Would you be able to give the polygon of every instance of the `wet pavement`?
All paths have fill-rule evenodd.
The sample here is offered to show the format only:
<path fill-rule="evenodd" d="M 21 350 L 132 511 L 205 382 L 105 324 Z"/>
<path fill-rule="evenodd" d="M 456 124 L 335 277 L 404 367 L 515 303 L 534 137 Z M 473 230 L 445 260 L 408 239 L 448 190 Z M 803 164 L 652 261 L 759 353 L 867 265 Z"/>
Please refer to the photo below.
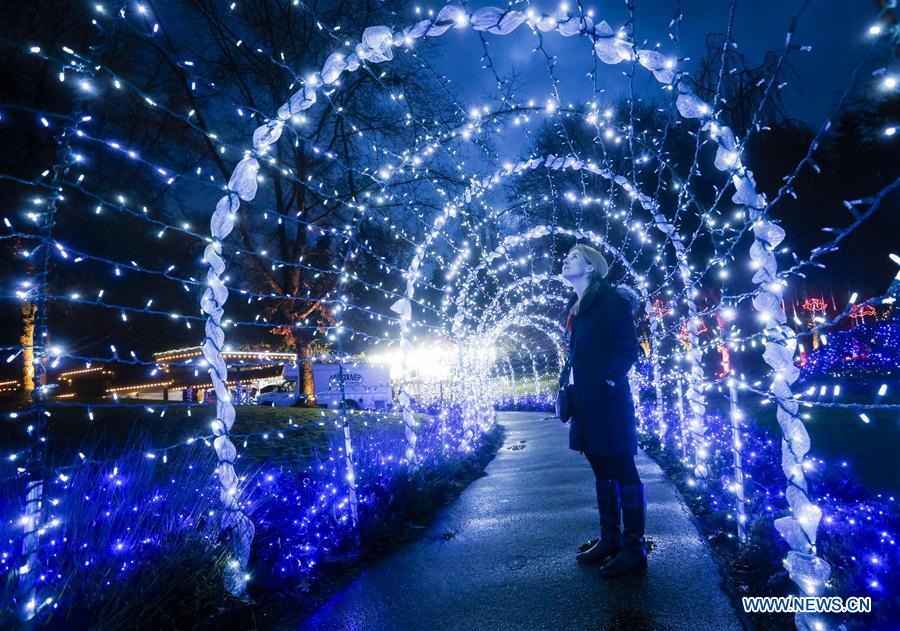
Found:
<path fill-rule="evenodd" d="M 361 575 L 298 627 L 319 630 L 456 629 L 460 630 L 589 629 L 724 631 L 743 628 L 720 584 L 722 580 L 708 546 L 692 522 L 688 508 L 655 462 L 641 452 L 636 461 L 647 490 L 647 537 L 654 542 L 646 575 L 612 581 L 600 580 L 594 567 L 578 565 L 573 559 L 579 545 L 599 532 L 592 473 L 584 457 L 567 448 L 567 427 L 541 413 L 500 413 L 497 420 L 506 427 L 505 444 L 487 468 L 486 476 L 473 483 L 439 515 L 422 540 L 404 547 Z"/>

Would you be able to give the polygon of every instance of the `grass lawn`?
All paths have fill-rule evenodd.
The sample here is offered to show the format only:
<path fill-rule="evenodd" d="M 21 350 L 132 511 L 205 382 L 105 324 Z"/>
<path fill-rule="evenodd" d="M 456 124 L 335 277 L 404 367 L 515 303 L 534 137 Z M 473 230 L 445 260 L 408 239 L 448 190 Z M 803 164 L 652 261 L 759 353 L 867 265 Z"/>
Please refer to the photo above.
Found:
<path fill-rule="evenodd" d="M 215 417 L 215 405 L 167 408 L 155 402 L 141 402 L 146 407 L 125 407 L 97 408 L 93 410 L 94 419 L 90 421 L 84 407 L 52 407 L 48 425 L 49 460 L 52 465 L 72 465 L 79 451 L 97 460 L 115 458 L 136 450 L 151 452 L 195 438 L 212 436 L 210 424 Z M 344 441 L 336 411 L 319 408 L 281 407 L 246 405 L 236 407 L 236 420 L 231 432 L 240 457 L 256 462 L 286 459 L 297 465 L 307 463 L 315 453 L 325 454 L 329 447 Z M 401 415 L 362 410 L 349 412 L 351 438 L 377 434 L 384 437 L 384 433 L 402 436 L 403 427 Z M 14 422 L 6 425 L 4 443 L 18 449 L 28 446 L 20 427 Z M 243 448 L 243 436 L 255 434 L 247 443 Z"/>
<path fill-rule="evenodd" d="M 507 382 L 505 383 L 500 380 L 494 380 L 493 387 L 493 394 L 497 397 L 522 397 L 533 396 L 535 393 L 535 381 L 532 375 L 523 374 L 516 380 L 514 384 Z M 540 394 L 552 393 L 556 393 L 558 376 L 554 374 L 552 375 L 539 375 L 537 382 Z"/>
<path fill-rule="evenodd" d="M 900 467 L 897 460 L 900 447 L 900 414 L 895 410 L 872 410 L 864 412 L 871 422 L 865 424 L 856 411 L 844 408 L 801 407 L 805 424 L 811 440 L 811 454 L 824 460 L 829 467 L 847 467 L 867 489 L 878 492 L 900 493 Z M 745 423 L 755 423 L 767 429 L 776 436 L 782 435 L 776 419 L 775 406 L 771 404 L 763 405 L 755 398 L 748 397 L 740 403 L 745 415 Z M 723 413 L 727 402 L 711 397 L 709 407 Z M 840 402 L 872 403 L 871 399 L 855 401 L 848 396 Z"/>

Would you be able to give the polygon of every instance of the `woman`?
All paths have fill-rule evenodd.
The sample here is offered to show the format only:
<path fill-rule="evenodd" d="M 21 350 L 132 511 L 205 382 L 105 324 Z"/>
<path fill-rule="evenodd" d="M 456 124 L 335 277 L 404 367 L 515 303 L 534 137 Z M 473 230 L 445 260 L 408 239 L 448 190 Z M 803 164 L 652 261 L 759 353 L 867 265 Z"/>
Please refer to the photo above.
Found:
<path fill-rule="evenodd" d="M 568 384 L 573 410 L 570 432 L 570 449 L 584 453 L 595 473 L 601 535 L 595 544 L 575 556 L 579 562 L 601 564 L 600 576 L 610 578 L 632 574 L 647 567 L 644 537 L 645 513 L 645 493 L 633 460 L 637 452 L 636 421 L 627 373 L 638 357 L 639 348 L 632 315 L 638 300 L 634 291 L 623 287 L 612 287 L 606 279 L 608 264 L 599 251 L 580 243 L 570 250 L 563 262 L 561 278 L 574 289 L 575 294 L 568 303 L 566 325 L 570 339 L 568 357 L 561 381 Z"/>

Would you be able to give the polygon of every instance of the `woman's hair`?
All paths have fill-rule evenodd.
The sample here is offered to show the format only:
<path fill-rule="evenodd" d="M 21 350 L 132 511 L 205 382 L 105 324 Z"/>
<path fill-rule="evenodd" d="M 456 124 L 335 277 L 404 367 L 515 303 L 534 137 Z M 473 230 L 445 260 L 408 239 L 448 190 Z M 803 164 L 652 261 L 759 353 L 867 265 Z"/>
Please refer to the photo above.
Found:
<path fill-rule="evenodd" d="M 582 255 L 586 263 L 594 267 L 594 271 L 590 273 L 588 291 L 596 287 L 596 285 L 605 279 L 609 271 L 607 261 L 597 249 L 584 244 L 578 244 L 571 248 L 569 252 L 576 251 Z M 638 316 L 642 300 L 640 294 L 633 288 L 625 283 L 621 283 L 613 288 L 620 296 L 626 300 L 633 316 Z M 577 315 L 581 299 L 576 299 L 570 310 L 572 314 Z"/>
<path fill-rule="evenodd" d="M 609 268 L 607 261 L 599 251 L 589 245 L 583 244 L 577 244 L 568 251 L 571 252 L 576 251 L 582 256 L 586 263 L 594 268 L 589 277 L 588 291 L 590 291 L 603 281 L 608 274 Z M 577 315 L 579 309 L 580 299 L 576 299 L 575 303 L 571 306 L 571 313 Z"/>
<path fill-rule="evenodd" d="M 569 252 L 576 251 L 581 255 L 587 264 L 591 265 L 594 269 L 589 278 L 589 285 L 593 285 L 607 276 L 609 269 L 607 261 L 599 251 L 589 245 L 583 244 L 577 244 L 571 248 Z"/>

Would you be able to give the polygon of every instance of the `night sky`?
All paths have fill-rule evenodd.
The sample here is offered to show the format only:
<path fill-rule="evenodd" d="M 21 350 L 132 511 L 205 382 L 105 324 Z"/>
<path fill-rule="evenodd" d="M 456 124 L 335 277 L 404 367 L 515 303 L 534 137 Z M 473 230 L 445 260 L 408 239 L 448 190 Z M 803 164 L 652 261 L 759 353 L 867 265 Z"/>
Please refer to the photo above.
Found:
<path fill-rule="evenodd" d="M 851 84 L 853 72 L 869 50 L 872 40 L 866 33 L 876 16 L 875 2 L 871 0 L 812 0 L 798 22 L 794 44 L 813 46 L 810 52 L 793 52 L 788 59 L 798 75 L 784 90 L 785 109 L 789 115 L 817 129 L 832 111 L 839 96 Z M 680 63 L 680 68 L 692 73 L 705 51 L 705 38 L 708 33 L 725 33 L 732 3 L 726 0 L 637 0 L 635 12 L 635 39 L 651 48 L 658 42 L 663 53 L 690 60 Z M 793 17 L 799 13 L 804 3 L 800 0 L 756 0 L 736 3 L 733 38 L 751 66 L 759 65 L 767 51 L 783 51 L 786 33 Z M 482 48 L 476 33 L 469 28 L 449 32 L 440 38 L 441 52 L 452 47 L 453 54 L 430 55 L 436 68 L 454 80 L 458 93 L 472 104 L 486 103 L 489 97 L 497 95 L 494 78 L 489 70 L 481 69 Z M 546 101 L 551 85 L 543 54 L 531 52 L 537 39 L 524 27 L 507 36 L 488 36 L 489 50 L 502 78 L 509 76 L 512 70 L 522 73 L 521 96 Z M 582 37 L 565 38 L 550 32 L 543 38 L 547 52 L 557 56 L 555 73 L 560 80 L 560 93 L 564 102 L 580 103 L 590 98 L 592 85 L 585 75 L 592 67 L 589 41 Z M 609 66 L 600 63 L 598 83 L 612 102 L 627 95 L 627 82 L 622 74 L 627 65 Z M 585 2 L 585 11 L 593 9 L 595 21 L 606 20 L 615 30 L 627 22 L 628 12 L 623 1 Z M 640 72 L 636 84 L 637 93 L 659 95 L 659 86 L 647 72 Z M 668 37 L 669 25 L 680 3 L 683 15 L 677 44 Z M 475 2 L 467 5 L 470 11 L 496 2 Z M 534 3 L 535 10 L 551 10 L 555 4 Z M 508 149 L 515 151 L 521 144 L 510 138 Z"/>
<path fill-rule="evenodd" d="M 794 44 L 812 47 L 809 52 L 793 51 L 789 56 L 793 76 L 782 92 L 786 114 L 817 130 L 834 111 L 839 97 L 853 82 L 853 75 L 877 41 L 866 32 L 878 16 L 875 0 L 811 0 L 806 8 L 801 0 L 636 0 L 634 35 L 639 48 L 657 48 L 668 56 L 680 59 L 679 69 L 692 74 L 706 51 L 705 40 L 709 33 L 724 33 L 729 26 L 729 14 L 734 5 L 733 39 L 751 67 L 759 65 L 768 51 L 782 52 L 790 22 L 800 13 Z M 864 296 L 881 294 L 897 270 L 886 254 L 896 250 L 896 230 L 886 230 L 892 211 L 896 228 L 896 195 L 893 206 L 887 206 L 842 244 L 841 250 L 823 258 L 828 267 L 805 283 L 815 288 L 823 280 L 842 297 L 858 290 Z M 563 37 L 552 31 L 543 35 L 544 50 L 554 58 L 562 104 L 578 107 L 594 98 L 603 106 L 627 100 L 629 62 L 614 66 L 596 63 L 598 95 L 593 93 L 594 83 L 585 75 L 596 68 L 588 37 Z M 499 96 L 492 71 L 482 67 L 482 44 L 476 31 L 457 28 L 413 47 L 439 72 L 452 79 L 451 91 L 465 111 L 476 105 L 497 105 Z M 533 50 L 539 38 L 525 24 L 509 36 L 484 35 L 501 79 L 519 73 L 512 98 L 520 103 L 532 98 L 541 105 L 554 91 L 543 52 Z M 178 2 L 158 6 L 165 30 L 185 46 L 184 59 L 203 52 L 197 33 L 205 24 Z M 772 213 L 785 222 L 791 244 L 801 257 L 829 238 L 819 231 L 824 224 L 820 213 L 790 214 L 782 205 Z M 615 30 L 629 22 L 629 13 L 623 0 L 584 1 L 584 10 L 592 11 L 595 24 L 605 19 Z M 513 160 L 525 154 L 532 140 L 522 127 L 506 126 L 497 144 L 498 161 Z M 228 88 L 214 96 L 222 106 L 206 108 L 214 127 L 239 129 L 247 123 L 227 100 Z M 371 21 L 370 26 L 385 23 L 398 30 L 423 19 L 429 8 L 439 11 L 444 2 L 422 2 L 419 15 L 414 2 L 386 20 Z M 635 74 L 635 96 L 660 103 L 669 98 L 649 73 L 640 68 Z M 857 77 L 857 96 L 875 92 L 873 79 L 866 70 Z M 292 71 L 304 77 L 313 67 L 286 68 L 279 78 L 289 85 Z M 561 5 L 557 2 L 532 2 L 534 11 L 553 12 Z M 493 0 L 464 3 L 470 14 L 483 6 L 504 4 Z M 190 191 L 181 201 L 197 199 L 196 207 L 208 209 L 207 200 Z M 676 42 L 669 37 L 671 20 L 681 10 Z M 473 176 L 485 172 L 487 165 L 471 161 L 466 165 Z M 532 117 L 531 132 L 549 118 L 541 114 Z M 362 33 L 356 28 L 344 32 L 348 40 L 357 40 Z M 850 215 L 843 216 L 831 225 L 847 225 Z M 325 48 L 315 51 L 321 61 L 331 50 Z M 440 103 L 447 112 L 455 111 L 455 103 Z M 575 0 L 569 0 L 569 10 L 577 10 Z M 241 17 L 227 17 L 240 27 Z M 519 3 L 513 7 L 524 10 L 530 5 Z M 875 187 L 865 190 L 866 196 L 879 190 Z M 802 204 L 812 196 L 800 194 Z M 747 165 L 758 172 L 760 164 Z M 246 142 L 249 132 L 237 141 Z"/>
<path fill-rule="evenodd" d="M 787 58 L 786 86 L 782 89 L 783 113 L 816 131 L 840 113 L 839 100 L 849 90 L 850 98 L 845 107 L 879 98 L 871 72 L 884 62 L 884 48 L 867 32 L 879 15 L 874 0 L 813 0 L 804 8 L 803 0 L 756 0 L 736 2 L 732 37 L 750 68 L 760 66 L 769 50 L 781 56 L 792 20 L 799 15 L 792 44 L 796 47 L 810 47 L 810 51 L 792 50 Z M 653 48 L 679 59 L 679 69 L 693 75 L 706 51 L 707 34 L 726 32 L 733 3 L 727 0 L 638 0 L 635 4 L 635 40 L 642 48 Z M 896 203 L 890 203 L 843 244 L 841 251 L 826 258 L 827 270 L 814 270 L 805 283 L 820 290 L 841 295 L 857 290 L 867 293 L 883 292 L 896 270 L 887 253 L 896 250 Z M 593 98 L 603 106 L 628 100 L 628 63 L 596 65 L 598 95 L 587 73 L 595 67 L 588 37 L 564 37 L 554 32 L 543 34 L 544 49 L 555 58 L 555 72 L 562 104 L 579 107 Z M 492 71 L 482 67 L 483 44 L 472 29 L 452 29 L 437 39 L 436 48 L 423 54 L 436 69 L 450 78 L 461 106 L 494 105 L 500 97 Z M 538 40 L 529 28 L 521 27 L 508 36 L 485 36 L 491 58 L 502 80 L 518 74 L 514 97 L 519 103 L 531 98 L 541 105 L 554 93 L 544 53 L 533 50 Z M 801 252 L 825 241 L 823 218 L 818 214 L 786 215 L 781 207 L 775 213 L 787 222 L 786 227 Z M 506 127 L 496 145 L 500 160 L 514 160 L 527 154 L 533 139 L 531 135 L 547 118 L 538 114 L 529 125 Z M 584 2 L 584 11 L 592 10 L 595 23 L 605 19 L 614 30 L 628 23 L 629 14 L 624 2 Z M 639 68 L 635 74 L 634 93 L 638 98 L 664 105 L 669 99 L 649 72 Z M 680 7 L 682 14 L 676 42 L 669 37 L 670 23 Z M 553 12 L 559 3 L 531 3 L 535 11 Z M 466 4 L 470 14 L 480 7 L 499 4 L 487 1 Z M 412 23 L 417 17 L 411 5 L 408 20 L 399 15 L 398 24 Z M 442 4 L 422 4 L 421 19 L 429 5 L 437 10 Z M 841 217 L 838 223 L 843 225 L 848 217 Z"/>

